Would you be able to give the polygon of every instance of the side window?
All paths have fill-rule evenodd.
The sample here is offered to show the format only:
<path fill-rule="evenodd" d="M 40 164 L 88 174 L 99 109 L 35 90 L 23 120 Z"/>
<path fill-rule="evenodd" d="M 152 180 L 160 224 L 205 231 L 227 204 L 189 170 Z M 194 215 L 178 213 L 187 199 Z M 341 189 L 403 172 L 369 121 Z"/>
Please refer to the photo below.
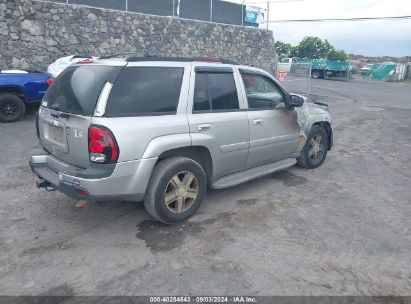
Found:
<path fill-rule="evenodd" d="M 196 73 L 194 100 L 193 111 L 207 111 L 211 110 L 211 104 L 208 91 L 207 79 L 207 75 L 204 73 Z"/>
<path fill-rule="evenodd" d="M 253 74 L 241 73 L 246 92 L 248 103 L 249 109 L 266 109 L 284 106 L 284 98 L 279 88 L 273 84 L 271 80 L 261 75 Z"/>
<path fill-rule="evenodd" d="M 114 84 L 109 97 L 105 113 L 109 116 L 134 116 L 151 114 L 164 115 L 176 113 L 179 98 L 184 70 L 183 68 L 165 67 L 126 67 L 120 74 Z"/>
<path fill-rule="evenodd" d="M 236 88 L 233 73 L 213 73 L 196 73 L 193 112 L 206 111 L 231 111 L 239 109 L 239 102 Z"/>

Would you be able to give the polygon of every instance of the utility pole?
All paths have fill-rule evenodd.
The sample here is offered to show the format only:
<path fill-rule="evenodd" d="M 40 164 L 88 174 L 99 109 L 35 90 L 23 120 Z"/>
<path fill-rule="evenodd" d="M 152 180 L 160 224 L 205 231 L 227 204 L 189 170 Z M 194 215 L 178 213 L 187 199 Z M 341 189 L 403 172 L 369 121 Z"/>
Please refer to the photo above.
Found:
<path fill-rule="evenodd" d="M 270 2 L 271 1 L 267 0 L 267 14 L 266 19 L 267 27 L 267 31 L 269 28 L 269 22 L 268 24 L 270 9 Z"/>

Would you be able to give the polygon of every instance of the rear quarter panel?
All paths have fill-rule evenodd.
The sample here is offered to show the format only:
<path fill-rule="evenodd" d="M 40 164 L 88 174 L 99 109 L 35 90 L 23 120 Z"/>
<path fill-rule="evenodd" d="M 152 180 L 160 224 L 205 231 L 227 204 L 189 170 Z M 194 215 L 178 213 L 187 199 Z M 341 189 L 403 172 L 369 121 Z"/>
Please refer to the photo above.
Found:
<path fill-rule="evenodd" d="M 92 117 L 92 124 L 98 124 L 107 127 L 111 130 L 117 141 L 119 147 L 120 153 L 118 162 L 121 162 L 158 157 L 162 153 L 168 150 L 191 145 L 191 138 L 189 134 L 189 127 L 186 113 L 191 64 L 187 63 L 177 63 L 169 62 L 165 65 L 164 62 L 139 62 L 137 63 L 129 63 L 128 66 L 155 66 L 184 67 L 184 72 L 181 90 L 176 114 L 170 115 L 146 116 L 120 117 Z"/>

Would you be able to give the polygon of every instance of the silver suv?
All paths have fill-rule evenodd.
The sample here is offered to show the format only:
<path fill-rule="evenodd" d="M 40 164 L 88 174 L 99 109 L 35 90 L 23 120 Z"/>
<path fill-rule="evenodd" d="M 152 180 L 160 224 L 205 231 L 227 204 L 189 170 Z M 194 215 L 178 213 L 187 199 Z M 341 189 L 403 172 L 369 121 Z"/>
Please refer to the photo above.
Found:
<path fill-rule="evenodd" d="M 70 66 L 58 76 L 45 95 L 38 113 L 37 130 L 40 141 L 45 151 L 40 155 L 32 156 L 30 162 L 32 170 L 38 177 L 37 186 L 51 190 L 55 189 L 73 198 L 91 201 L 114 200 L 143 201 L 148 212 L 159 221 L 170 224 L 185 220 L 194 214 L 205 197 L 207 187 L 218 189 L 237 185 L 297 164 L 306 168 L 316 168 L 323 162 L 332 145 L 331 119 L 326 105 L 312 103 L 297 95 L 290 94 L 268 73 L 262 70 L 225 61 L 213 61 L 191 58 L 169 58 L 136 57 L 132 58 L 104 59 Z"/>

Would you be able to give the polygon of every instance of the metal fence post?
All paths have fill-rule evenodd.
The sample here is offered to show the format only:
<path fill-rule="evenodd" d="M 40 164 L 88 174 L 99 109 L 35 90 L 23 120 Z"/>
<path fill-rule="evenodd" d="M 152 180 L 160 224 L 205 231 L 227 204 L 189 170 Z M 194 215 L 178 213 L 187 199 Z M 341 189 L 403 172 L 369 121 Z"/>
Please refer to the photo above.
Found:
<path fill-rule="evenodd" d="M 210 21 L 212 21 L 213 15 L 213 0 L 210 0 Z"/>
<path fill-rule="evenodd" d="M 243 0 L 243 1 L 241 5 L 241 17 L 242 15 L 241 25 L 244 26 L 244 4 L 246 0 Z"/>
<path fill-rule="evenodd" d="M 308 83 L 308 87 L 307 96 L 309 96 L 311 91 L 311 77 L 312 67 L 312 63 L 310 63 L 309 66 L 310 66 L 309 68 L 309 72 L 308 79 L 309 77 Z"/>
<path fill-rule="evenodd" d="M 173 9 L 173 14 L 172 14 L 174 18 L 175 14 L 175 0 L 173 0 L 172 11 Z"/>
<path fill-rule="evenodd" d="M 128 11 L 128 0 L 126 0 L 126 11 Z"/>

